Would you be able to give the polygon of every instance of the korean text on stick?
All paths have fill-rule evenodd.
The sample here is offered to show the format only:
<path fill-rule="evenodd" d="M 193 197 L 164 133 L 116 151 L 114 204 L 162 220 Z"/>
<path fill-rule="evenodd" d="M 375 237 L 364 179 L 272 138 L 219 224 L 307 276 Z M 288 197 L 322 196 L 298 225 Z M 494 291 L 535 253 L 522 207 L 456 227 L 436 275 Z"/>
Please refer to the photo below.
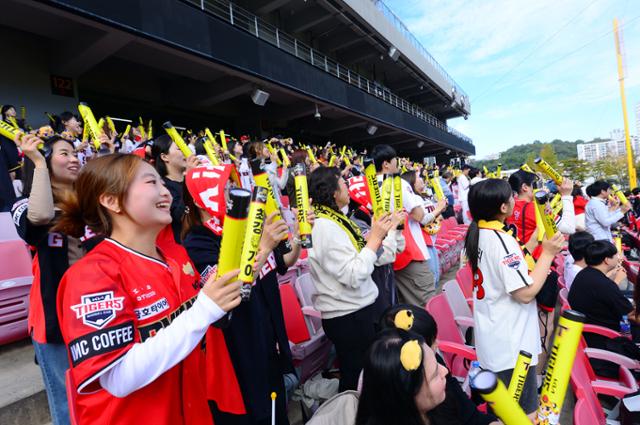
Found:
<path fill-rule="evenodd" d="M 546 210 L 546 204 L 548 200 L 548 194 L 544 191 L 540 190 L 535 193 L 535 205 L 539 212 L 541 218 L 545 233 L 548 238 L 552 238 L 557 232 L 557 228 L 554 217 L 550 211 L 549 214 Z"/>
<path fill-rule="evenodd" d="M 403 201 L 402 186 L 402 182 L 400 174 L 393 174 L 393 188 L 394 208 L 394 212 L 398 213 L 403 211 Z M 397 228 L 399 230 L 403 230 L 405 225 L 400 224 Z"/>
<path fill-rule="evenodd" d="M 312 228 L 308 220 L 308 215 L 310 208 L 306 172 L 306 168 L 304 163 L 297 163 L 293 170 L 294 174 L 295 192 L 296 200 L 298 209 L 297 214 L 297 218 L 299 225 L 301 243 L 301 247 L 307 249 L 312 247 L 312 236 L 311 238 Z"/>
<path fill-rule="evenodd" d="M 267 189 L 268 193 L 267 201 L 265 205 L 267 217 L 274 212 L 277 213 L 273 220 L 277 221 L 282 219 L 282 215 L 279 206 L 276 201 L 273 192 L 273 190 L 266 172 L 263 168 L 259 158 L 254 158 L 250 163 L 255 183 L 255 185 L 263 187 Z M 285 235 L 278 246 L 282 253 L 285 254 L 291 251 L 291 246 L 288 239 L 288 235 Z"/>
<path fill-rule="evenodd" d="M 379 185 L 378 183 L 376 171 L 373 159 L 369 158 L 365 158 L 363 162 L 365 169 L 365 175 L 371 199 L 372 210 L 373 214 L 376 219 L 380 217 L 384 212 L 384 208 Z"/>
<path fill-rule="evenodd" d="M 163 124 L 163 127 L 168 135 L 170 136 L 172 140 L 180 150 L 185 157 L 186 158 L 190 157 L 194 153 L 190 149 L 186 143 L 171 123 L 168 121 Z"/>
<path fill-rule="evenodd" d="M 85 103 L 81 102 L 78 107 L 79 112 L 84 122 L 84 125 L 87 129 L 96 149 L 99 150 L 101 146 L 100 137 L 102 131 L 98 124 L 92 111 L 90 107 Z"/>
<path fill-rule="evenodd" d="M 513 397 L 514 401 L 518 402 L 522 393 L 528 372 L 532 357 L 531 354 L 523 350 L 520 350 L 513 373 L 508 388 L 509 394 Z"/>
<path fill-rule="evenodd" d="M 251 198 L 251 192 L 245 189 L 234 188 L 229 191 L 229 202 L 223 225 L 223 231 L 217 268 L 217 276 L 220 277 L 225 274 L 240 267 L 241 253 L 246 229 L 248 210 Z"/>
<path fill-rule="evenodd" d="M 268 192 L 266 188 L 259 186 L 254 186 L 251 197 L 245 234 L 241 252 L 239 280 L 243 282 L 242 295 L 243 299 L 248 299 L 251 292 L 251 285 L 254 280 L 254 273 L 253 268 L 258 252 L 260 242 L 262 235 L 264 222 L 266 217 L 265 206 L 268 196 Z"/>
<path fill-rule="evenodd" d="M 558 185 L 562 184 L 563 179 L 562 175 L 543 159 L 539 157 L 534 160 L 535 164 L 545 173 Z"/>
<path fill-rule="evenodd" d="M 492 371 L 481 371 L 471 380 L 471 385 L 489 405 L 493 411 L 505 425 L 531 425 L 531 422 L 521 407 L 510 395 L 505 386 Z"/>
<path fill-rule="evenodd" d="M 542 386 L 540 401 L 540 406 L 538 410 L 536 423 L 542 423 L 552 425 L 558 424 L 576 353 L 581 337 L 586 316 L 576 311 L 570 310 L 565 310 L 560 317 L 555 333 L 553 345 L 550 352 L 546 374 Z"/>

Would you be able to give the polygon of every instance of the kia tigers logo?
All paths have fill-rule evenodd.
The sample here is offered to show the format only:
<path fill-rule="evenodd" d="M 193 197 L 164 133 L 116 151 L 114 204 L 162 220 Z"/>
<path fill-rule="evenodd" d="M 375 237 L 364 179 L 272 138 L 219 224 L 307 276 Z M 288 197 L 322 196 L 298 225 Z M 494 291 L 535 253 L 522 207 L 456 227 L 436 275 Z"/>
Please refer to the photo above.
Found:
<path fill-rule="evenodd" d="M 113 290 L 81 296 L 81 304 L 72 305 L 71 308 L 76 314 L 77 319 L 82 318 L 83 323 L 88 326 L 98 329 L 102 329 L 116 317 L 116 312 L 123 310 L 123 305 L 124 297 L 114 297 Z"/>

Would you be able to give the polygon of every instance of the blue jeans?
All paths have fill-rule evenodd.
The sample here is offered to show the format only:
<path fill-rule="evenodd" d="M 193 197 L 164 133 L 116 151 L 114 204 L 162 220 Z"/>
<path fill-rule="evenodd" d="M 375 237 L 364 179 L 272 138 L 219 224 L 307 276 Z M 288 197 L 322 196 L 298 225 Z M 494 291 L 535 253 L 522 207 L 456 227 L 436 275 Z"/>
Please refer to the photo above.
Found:
<path fill-rule="evenodd" d="M 52 422 L 55 425 L 70 425 L 69 412 L 65 384 L 65 373 L 69 366 L 66 347 L 64 344 L 41 344 L 32 339 L 37 360 L 43 376 Z"/>
<path fill-rule="evenodd" d="M 434 283 L 437 288 L 440 276 L 438 252 L 435 246 L 428 247 L 429 258 L 427 261 L 430 270 L 434 276 Z M 435 244 L 435 239 L 434 242 Z"/>

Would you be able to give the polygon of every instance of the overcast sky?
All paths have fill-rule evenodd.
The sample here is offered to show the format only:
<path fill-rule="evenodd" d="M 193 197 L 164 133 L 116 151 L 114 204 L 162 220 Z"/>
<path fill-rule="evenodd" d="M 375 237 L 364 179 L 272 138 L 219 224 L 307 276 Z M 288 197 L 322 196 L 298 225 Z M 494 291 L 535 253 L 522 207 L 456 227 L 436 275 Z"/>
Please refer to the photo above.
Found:
<path fill-rule="evenodd" d="M 596 137 L 608 137 L 611 130 L 623 127 L 613 32 L 613 17 L 622 21 L 627 73 L 625 82 L 631 134 L 637 134 L 635 111 L 640 99 L 640 0 L 385 0 L 385 2 L 465 91 L 470 96 L 472 112 L 467 122 L 459 118 L 448 123 L 473 139 L 479 158 L 505 150 L 512 146 L 538 140 L 545 142 L 558 138 L 565 140 L 590 140 Z"/>

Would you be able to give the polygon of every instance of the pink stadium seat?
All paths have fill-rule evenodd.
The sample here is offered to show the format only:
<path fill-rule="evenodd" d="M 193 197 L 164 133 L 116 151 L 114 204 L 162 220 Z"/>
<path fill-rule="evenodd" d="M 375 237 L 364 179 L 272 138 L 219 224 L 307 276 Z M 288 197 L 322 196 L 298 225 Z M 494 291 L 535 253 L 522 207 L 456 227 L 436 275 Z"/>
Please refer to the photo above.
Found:
<path fill-rule="evenodd" d="M 473 289 L 472 276 L 471 265 L 467 264 L 459 270 L 456 275 L 456 279 L 464 295 L 467 300 L 473 300 Z"/>
<path fill-rule="evenodd" d="M 292 285 L 287 284 L 283 284 L 279 286 L 282 301 L 285 325 L 290 343 L 295 366 L 300 369 L 300 380 L 302 384 L 309 378 L 325 368 L 331 348 L 331 343 L 320 328 L 317 332 L 309 323 L 305 317 L 309 311 L 301 306 L 294 289 Z"/>
<path fill-rule="evenodd" d="M 440 294 L 430 299 L 427 304 L 426 309 L 433 317 L 438 327 L 438 333 L 437 337 L 439 349 L 443 352 L 443 356 L 453 376 L 465 378 L 468 372 L 468 367 L 465 363 L 476 358 L 475 350 L 471 347 L 465 344 L 464 339 L 455 319 L 454 315 L 444 294 Z M 473 321 L 472 318 L 470 322 L 464 322 L 468 325 L 472 325 Z"/>
<path fill-rule="evenodd" d="M 0 258 L 4 259 L 0 268 L 0 345 L 9 343 L 27 337 L 27 321 L 29 302 L 28 297 L 33 277 L 32 272 L 32 261 L 30 253 L 26 245 L 18 236 L 9 213 L 0 213 Z"/>

